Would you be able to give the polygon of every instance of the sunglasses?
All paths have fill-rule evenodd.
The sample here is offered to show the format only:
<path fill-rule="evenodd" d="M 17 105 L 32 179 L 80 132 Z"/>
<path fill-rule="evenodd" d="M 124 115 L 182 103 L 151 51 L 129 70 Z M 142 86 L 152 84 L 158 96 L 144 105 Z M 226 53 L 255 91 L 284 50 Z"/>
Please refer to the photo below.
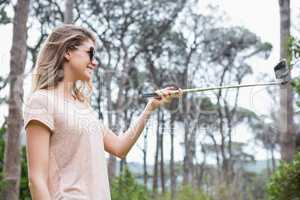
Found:
<path fill-rule="evenodd" d="M 92 62 L 95 58 L 95 51 L 94 47 L 90 47 L 89 51 L 84 51 L 89 54 L 90 61 Z M 82 50 L 77 47 L 72 47 L 78 50 Z"/>
<path fill-rule="evenodd" d="M 88 51 L 90 60 L 92 62 L 95 58 L 95 51 L 94 47 L 90 47 L 90 50 Z"/>

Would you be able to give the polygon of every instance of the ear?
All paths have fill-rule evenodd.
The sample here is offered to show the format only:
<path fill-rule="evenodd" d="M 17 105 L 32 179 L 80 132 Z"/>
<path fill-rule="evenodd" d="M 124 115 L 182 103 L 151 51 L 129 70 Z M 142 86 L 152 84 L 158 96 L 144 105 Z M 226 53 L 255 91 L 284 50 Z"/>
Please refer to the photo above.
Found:
<path fill-rule="evenodd" d="M 70 51 L 66 51 L 64 56 L 65 60 L 69 61 L 71 56 L 71 55 Z"/>

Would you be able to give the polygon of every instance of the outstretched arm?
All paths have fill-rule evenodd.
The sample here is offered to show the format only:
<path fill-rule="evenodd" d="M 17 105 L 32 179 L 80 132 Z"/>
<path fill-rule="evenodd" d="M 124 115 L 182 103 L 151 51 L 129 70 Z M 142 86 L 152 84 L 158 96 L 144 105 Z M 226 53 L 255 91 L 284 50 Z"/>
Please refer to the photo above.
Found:
<path fill-rule="evenodd" d="M 124 133 L 118 136 L 105 126 L 104 139 L 104 146 L 106 151 L 122 159 L 124 159 L 129 151 L 135 143 L 139 137 L 143 130 L 150 116 L 153 111 L 149 108 L 148 104 L 144 110 L 140 115 L 134 125 L 134 126 L 131 127 Z"/>
<path fill-rule="evenodd" d="M 142 132 L 151 114 L 160 106 L 164 104 L 168 103 L 174 98 L 178 98 L 182 96 L 182 92 L 181 89 L 175 90 L 171 87 L 169 87 L 155 92 L 159 95 L 159 98 L 154 98 L 150 99 L 147 105 L 143 111 L 135 122 L 133 126 L 132 126 L 124 133 L 119 136 L 112 132 L 109 128 L 105 127 L 104 130 L 104 146 L 106 151 L 120 158 L 125 158 L 127 154 L 138 139 Z"/>

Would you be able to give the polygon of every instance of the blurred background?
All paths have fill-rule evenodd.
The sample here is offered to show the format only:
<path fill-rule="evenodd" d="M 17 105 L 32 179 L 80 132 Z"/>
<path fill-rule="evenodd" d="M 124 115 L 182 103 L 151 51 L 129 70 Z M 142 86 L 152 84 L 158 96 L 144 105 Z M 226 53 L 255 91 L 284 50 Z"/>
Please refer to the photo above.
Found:
<path fill-rule="evenodd" d="M 300 157 L 297 153 L 300 148 L 300 119 L 299 115 L 300 97 L 299 61 L 300 47 L 300 1 L 294 0 L 153 0 L 137 0 L 133 1 L 117 0 L 11 0 L 0 0 L 0 199 L 31 199 L 28 186 L 25 146 L 26 142 L 22 114 L 24 101 L 30 94 L 32 75 L 39 49 L 48 35 L 55 27 L 65 23 L 71 23 L 85 27 L 94 32 L 97 38 L 97 47 L 96 58 L 99 66 L 93 75 L 94 90 L 92 98 L 92 105 L 100 120 L 117 133 L 122 134 L 135 120 L 147 103 L 147 99 L 141 98 L 141 94 L 171 85 L 187 88 L 231 85 L 275 81 L 273 68 L 281 59 L 285 58 L 291 70 L 292 83 L 285 86 L 273 86 L 224 90 L 187 94 L 183 98 L 157 110 L 152 116 L 139 140 L 123 161 L 107 154 L 107 162 L 113 200 L 259 200 L 272 199 L 293 200 L 300 199 Z"/>

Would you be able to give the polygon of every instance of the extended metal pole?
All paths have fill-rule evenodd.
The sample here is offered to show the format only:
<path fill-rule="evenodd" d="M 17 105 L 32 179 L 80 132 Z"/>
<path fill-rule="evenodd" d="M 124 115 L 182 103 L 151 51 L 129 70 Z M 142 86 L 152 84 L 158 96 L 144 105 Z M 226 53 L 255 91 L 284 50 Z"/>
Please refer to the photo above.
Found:
<path fill-rule="evenodd" d="M 290 80 L 289 71 L 290 73 L 288 66 L 287 68 L 286 60 L 284 59 L 280 61 L 274 68 L 276 79 L 279 81 L 275 82 L 264 83 L 248 84 L 233 85 L 225 86 L 212 87 L 204 88 L 197 88 L 187 89 L 183 89 L 183 93 L 192 92 L 201 92 L 213 90 L 222 89 L 238 88 L 247 87 L 265 86 L 272 85 L 281 85 L 286 84 L 292 80 Z M 149 93 L 141 95 L 145 98 L 159 96 L 155 93 Z"/>
<path fill-rule="evenodd" d="M 240 88 L 247 87 L 267 86 L 270 85 L 280 85 L 285 83 L 279 82 L 268 82 L 270 83 L 266 83 L 248 84 L 233 85 L 225 86 L 211 87 L 203 88 L 199 88 L 183 89 L 182 91 L 183 93 L 196 92 L 201 92 L 213 90 L 222 89 Z M 152 97 L 154 97 L 158 95 L 155 93 L 148 93 L 141 95 L 145 98 Z"/>
<path fill-rule="evenodd" d="M 282 83 L 278 82 L 270 82 L 268 83 L 249 84 L 233 85 L 225 86 L 213 87 L 203 88 L 199 88 L 185 89 L 181 90 L 184 92 L 182 93 L 193 92 L 201 92 L 213 90 L 222 89 L 240 88 L 245 87 L 251 87 L 262 86 L 275 85 L 279 85 Z"/>

